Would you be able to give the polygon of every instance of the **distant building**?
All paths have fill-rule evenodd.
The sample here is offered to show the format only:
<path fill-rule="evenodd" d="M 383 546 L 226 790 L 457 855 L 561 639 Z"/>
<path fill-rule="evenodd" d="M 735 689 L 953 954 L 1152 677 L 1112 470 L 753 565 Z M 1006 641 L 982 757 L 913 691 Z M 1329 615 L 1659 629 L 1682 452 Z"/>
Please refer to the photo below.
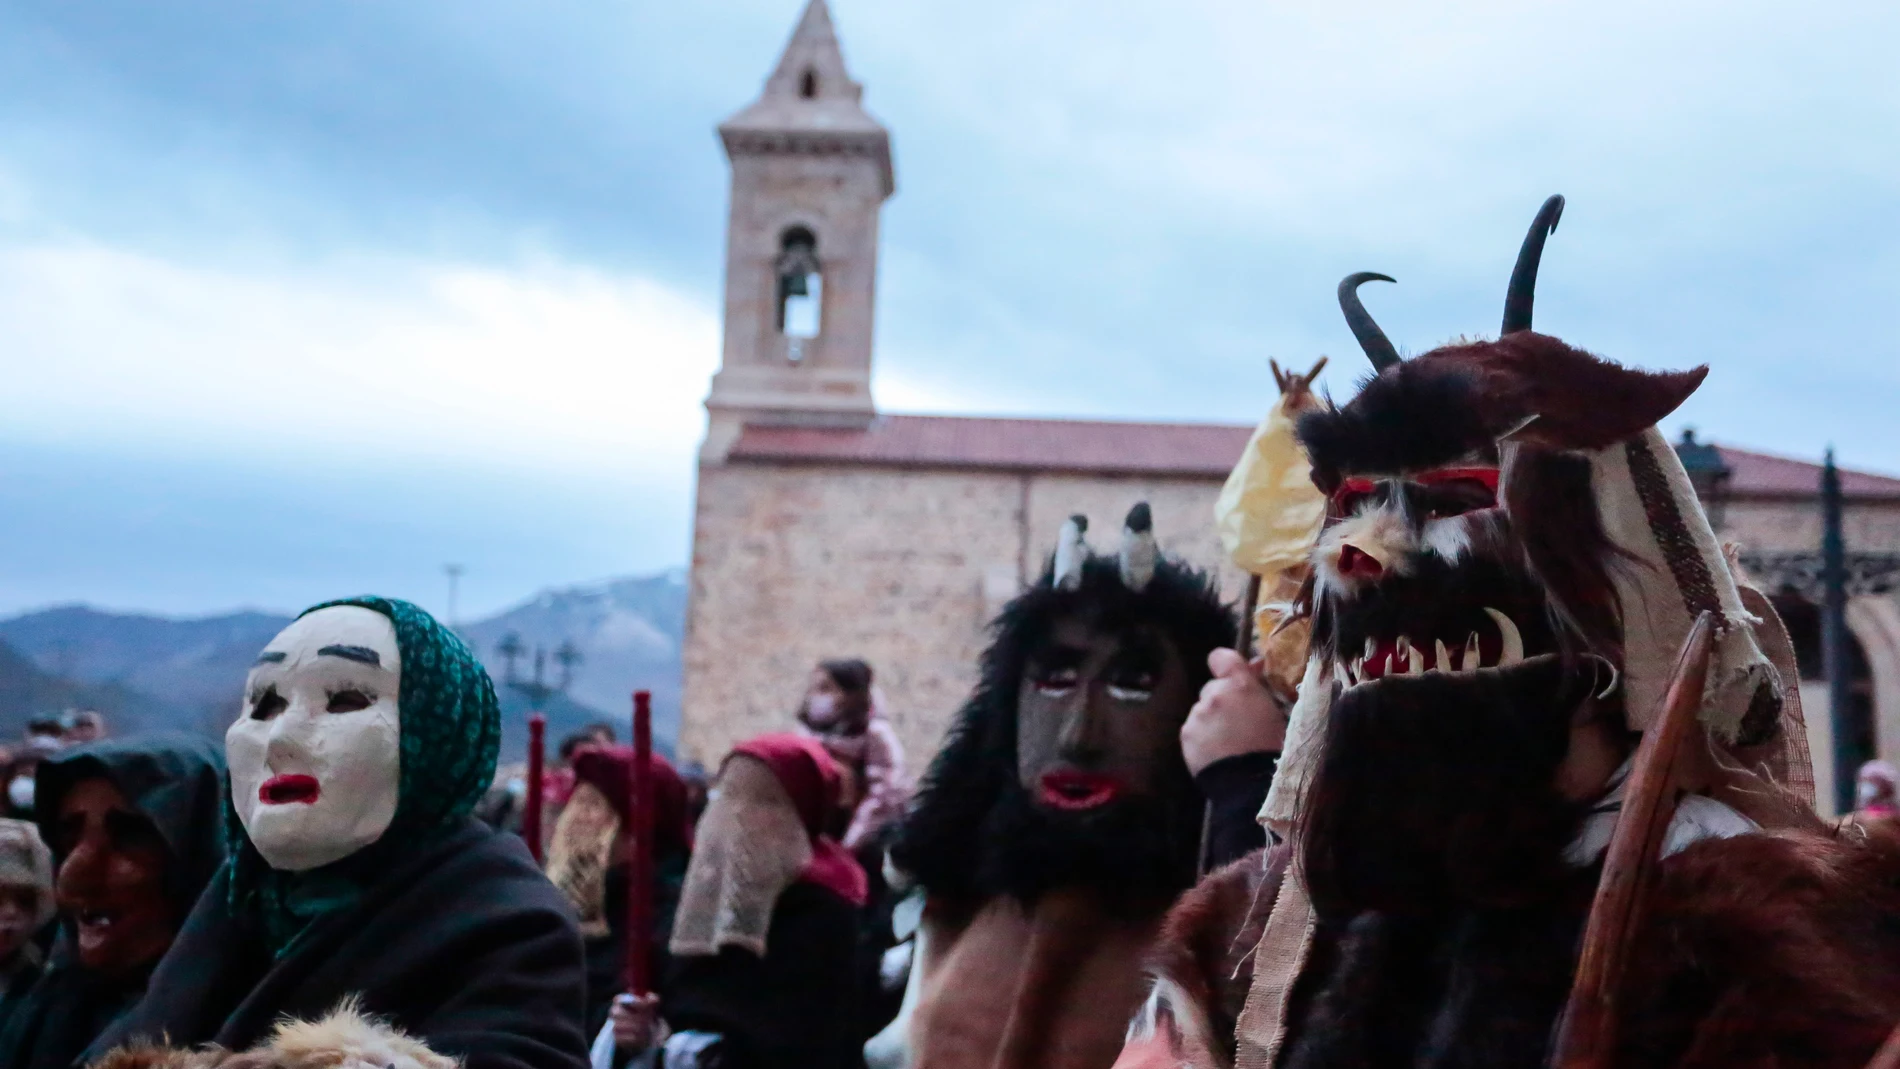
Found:
<path fill-rule="evenodd" d="M 1063 517 L 1086 513 L 1097 547 L 1113 547 L 1124 512 L 1136 501 L 1150 501 L 1163 548 L 1221 571 L 1228 591 L 1238 593 L 1239 577 L 1222 563 L 1211 521 L 1211 504 L 1251 429 L 1237 426 L 942 417 L 878 413 L 870 394 L 878 219 L 882 203 L 895 189 L 889 134 L 863 107 L 842 58 L 825 0 L 811 0 L 760 98 L 719 128 L 733 173 L 728 238 L 723 362 L 708 397 L 709 431 L 701 453 L 684 663 L 682 753 L 711 762 L 740 737 L 786 726 L 811 664 L 823 657 L 862 656 L 874 665 L 905 743 L 921 763 L 974 682 L 986 621 L 1041 568 Z M 1728 535 L 1749 547 L 1748 561 L 1777 594 L 1818 678 L 1818 467 L 1809 463 L 1687 442 Z M 1865 728 L 1883 755 L 1900 759 L 1900 606 L 1888 593 L 1900 556 L 1900 479 L 1845 472 L 1848 545 L 1863 553 L 1849 618 L 1864 662 Z M 1824 688 L 1811 695 L 1809 709 L 1825 716 Z"/>

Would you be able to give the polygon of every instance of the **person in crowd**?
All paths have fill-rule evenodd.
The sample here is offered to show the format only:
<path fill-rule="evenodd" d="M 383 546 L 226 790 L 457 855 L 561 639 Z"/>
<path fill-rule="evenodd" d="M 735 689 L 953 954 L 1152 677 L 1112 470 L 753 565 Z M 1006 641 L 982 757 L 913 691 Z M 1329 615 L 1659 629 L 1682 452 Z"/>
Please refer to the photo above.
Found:
<path fill-rule="evenodd" d="M 572 910 L 540 871 L 519 838 L 492 830 L 469 815 L 493 777 L 500 735 L 500 714 L 491 680 L 461 639 L 410 602 L 362 596 L 314 606 L 269 642 L 251 670 L 238 716 L 227 732 L 232 852 L 153 975 L 147 998 L 91 1046 L 89 1057 L 137 1043 L 248 1049 L 267 1039 L 283 1019 L 314 1021 L 346 1003 L 468 1069 L 575 1069 L 586 1064 L 582 944 Z"/>
<path fill-rule="evenodd" d="M 1184 761 L 1181 734 L 1215 649 L 1233 642 L 1236 622 L 1209 576 L 1158 552 L 1149 507 L 1140 503 L 1127 515 L 1119 554 L 1093 554 L 1084 539 L 1086 518 L 1071 517 L 1041 578 L 1002 609 L 973 694 L 959 714 L 898 834 L 890 859 L 926 893 L 920 939 L 901 1021 L 911 1064 L 938 1069 L 1031 1065 L 1052 1069 L 1108 1069 L 1121 1046 L 1124 1027 L 1143 995 L 1142 956 L 1170 903 L 1195 881 L 1205 805 Z"/>
<path fill-rule="evenodd" d="M 547 862 L 548 877 L 565 894 L 579 916 L 587 957 L 587 998 L 586 1025 L 589 1036 L 597 1033 L 605 1022 L 615 994 L 622 990 L 627 940 L 629 865 L 626 825 L 635 760 L 632 748 L 597 744 L 581 748 L 572 758 L 576 785 L 553 830 Z M 665 758 L 655 753 L 651 759 L 653 814 L 653 922 L 649 976 L 664 976 L 674 916 L 691 849 L 693 831 L 684 780 Z"/>
<path fill-rule="evenodd" d="M 810 737 L 782 734 L 758 737 L 735 748 L 720 770 L 713 799 L 699 828 L 672 934 L 670 972 L 659 998 L 622 996 L 612 1014 L 622 1060 L 662 1044 L 666 1069 L 685 1069 L 716 1064 L 724 1069 L 857 1069 L 861 1064 L 855 957 L 859 910 L 866 897 L 866 877 L 858 862 L 824 830 L 842 805 L 841 773 L 827 751 Z"/>
<path fill-rule="evenodd" d="M 55 914 L 52 857 L 33 823 L 0 818 L 0 1032 L 13 1009 L 40 976 L 44 955 L 38 939 Z"/>
<path fill-rule="evenodd" d="M 847 792 L 850 816 L 841 839 L 846 848 L 861 855 L 900 814 L 910 792 L 901 744 L 881 705 L 871 666 L 861 659 L 824 660 L 813 669 L 796 718 L 801 729 L 819 740 L 848 775 Z"/>
<path fill-rule="evenodd" d="M 63 736 L 57 731 L 57 721 L 38 720 L 33 722 L 22 745 L 15 750 L 8 770 L 5 806 L 5 816 L 15 819 L 33 820 L 35 813 L 36 772 L 42 762 L 59 754 L 65 747 Z M 45 730 L 49 722 L 55 730 Z"/>
<path fill-rule="evenodd" d="M 100 740 L 108 735 L 106 721 L 101 713 L 91 710 L 81 710 L 72 714 L 64 736 L 66 742 L 71 745 L 78 745 Z"/>
<path fill-rule="evenodd" d="M 1863 764 L 1859 770 L 1857 780 L 1855 817 L 1862 822 L 1874 820 L 1889 820 L 1900 814 L 1900 772 L 1889 761 L 1873 760 Z"/>
<path fill-rule="evenodd" d="M 97 742 L 69 749 L 39 764 L 36 789 L 37 828 L 53 857 L 59 930 L 43 975 L 15 1004 L 0 1032 L 0 1064 L 11 1069 L 68 1069 L 102 1031 L 121 1019 L 144 994 L 156 964 L 174 942 L 182 921 L 226 855 L 222 836 L 223 762 L 214 744 L 196 735 L 163 733 Z"/>

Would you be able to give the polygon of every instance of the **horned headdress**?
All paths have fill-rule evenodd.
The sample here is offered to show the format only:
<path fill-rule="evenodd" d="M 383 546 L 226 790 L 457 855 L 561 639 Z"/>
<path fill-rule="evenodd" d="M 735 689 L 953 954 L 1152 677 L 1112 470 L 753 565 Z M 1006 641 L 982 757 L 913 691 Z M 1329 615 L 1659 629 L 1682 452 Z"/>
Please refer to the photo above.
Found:
<path fill-rule="evenodd" d="M 1700 385 L 1708 368 L 1656 373 L 1625 367 L 1532 330 L 1535 284 L 1546 239 L 1556 229 L 1565 201 L 1554 195 L 1542 205 L 1521 247 L 1507 290 L 1501 333 L 1495 341 L 1460 341 L 1404 361 L 1357 295 L 1364 282 L 1393 280 L 1370 271 L 1349 276 L 1338 287 L 1342 312 L 1376 371 L 1349 403 L 1303 415 L 1297 428 L 1321 490 L 1331 494 L 1347 478 L 1412 475 L 1466 462 L 1498 465 L 1497 498 L 1536 580 L 1543 585 L 1554 628 L 1582 654 L 1601 658 L 1619 678 L 1629 728 L 1643 731 L 1658 707 L 1681 644 L 1701 611 L 1714 613 L 1718 638 L 1699 718 L 1718 741 L 1742 748 L 1783 744 L 1769 764 L 1784 782 L 1812 789 L 1794 698 L 1756 639 L 1765 603 L 1742 592 L 1678 458 L 1656 426 Z M 1337 672 L 1323 653 L 1308 663 L 1277 779 L 1261 816 L 1278 827 L 1290 824 L 1313 771 Z"/>

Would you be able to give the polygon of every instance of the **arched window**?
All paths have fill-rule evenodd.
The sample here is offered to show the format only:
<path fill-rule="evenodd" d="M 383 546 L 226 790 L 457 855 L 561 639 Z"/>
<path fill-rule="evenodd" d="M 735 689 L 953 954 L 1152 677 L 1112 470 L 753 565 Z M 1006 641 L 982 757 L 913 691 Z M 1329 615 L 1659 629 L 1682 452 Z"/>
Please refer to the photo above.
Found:
<path fill-rule="evenodd" d="M 785 231 L 781 238 L 781 249 L 776 262 L 777 288 L 777 326 L 781 333 L 794 341 L 788 351 L 794 361 L 802 358 L 803 349 L 800 340 L 817 337 L 821 329 L 823 283 L 815 236 L 806 227 L 794 226 Z"/>
<path fill-rule="evenodd" d="M 799 96 L 804 99 L 812 99 L 817 96 L 818 88 L 818 78 L 815 69 L 807 68 L 801 74 L 799 84 Z"/>

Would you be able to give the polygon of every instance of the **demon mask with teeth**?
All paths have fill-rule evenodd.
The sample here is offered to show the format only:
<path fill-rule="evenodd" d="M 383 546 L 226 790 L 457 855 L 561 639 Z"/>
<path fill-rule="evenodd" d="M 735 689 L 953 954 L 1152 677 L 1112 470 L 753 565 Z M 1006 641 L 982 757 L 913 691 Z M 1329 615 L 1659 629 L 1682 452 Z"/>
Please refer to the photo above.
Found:
<path fill-rule="evenodd" d="M 1313 655 L 1267 818 L 1298 818 L 1309 888 L 1320 912 L 1426 904 L 1442 896 L 1498 902 L 1526 891 L 1558 861 L 1585 799 L 1562 797 L 1554 782 L 1580 730 L 1618 751 L 1643 727 L 1690 620 L 1705 607 L 1716 612 L 1725 638 L 1703 721 L 1721 740 L 1757 742 L 1776 727 L 1780 685 L 1754 643 L 1736 588 L 1674 454 L 1653 427 L 1699 385 L 1707 369 L 1658 374 L 1625 368 L 1530 329 L 1533 287 L 1545 238 L 1556 226 L 1563 199 L 1553 196 L 1537 215 L 1511 280 L 1501 337 L 1494 341 L 1461 341 L 1403 361 L 1358 300 L 1357 287 L 1383 275 L 1355 274 L 1340 283 L 1340 305 L 1376 370 L 1349 404 L 1304 415 L 1297 430 L 1331 506 L 1312 560 Z"/>
<path fill-rule="evenodd" d="M 1141 503 L 1128 516 L 1117 555 L 1094 555 L 1085 542 L 1086 519 L 1069 520 L 1041 580 L 1007 605 L 993 626 L 995 639 L 983 655 L 981 680 L 935 760 L 893 850 L 893 858 L 935 897 L 974 904 L 997 893 L 1012 893 L 1027 904 L 1054 886 L 1092 886 L 1131 908 L 1150 909 L 1192 883 L 1201 807 L 1181 755 L 1178 731 L 1207 675 L 1208 652 L 1233 640 L 1234 620 L 1209 577 L 1157 552 L 1148 507 Z"/>

